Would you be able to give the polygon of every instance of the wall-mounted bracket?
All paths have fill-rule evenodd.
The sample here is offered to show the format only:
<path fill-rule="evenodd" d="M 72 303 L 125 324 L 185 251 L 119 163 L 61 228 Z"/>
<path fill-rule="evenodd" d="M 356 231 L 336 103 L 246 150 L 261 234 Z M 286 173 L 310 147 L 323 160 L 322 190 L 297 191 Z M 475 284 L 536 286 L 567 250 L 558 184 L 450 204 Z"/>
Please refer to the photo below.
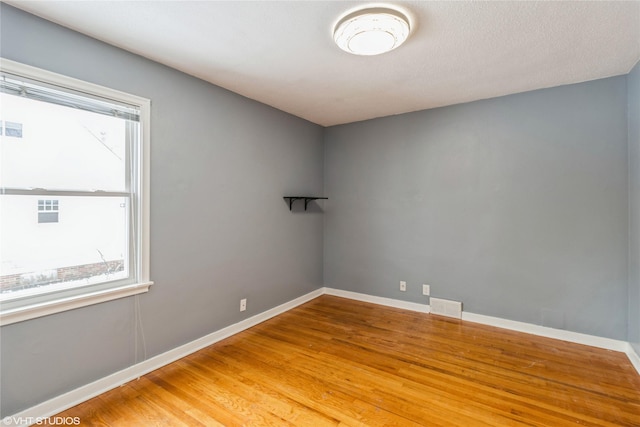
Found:
<path fill-rule="evenodd" d="M 320 199 L 325 200 L 329 198 L 325 197 L 303 196 L 285 196 L 284 198 L 289 204 L 290 211 L 292 210 L 292 206 L 294 201 L 299 200 L 304 200 L 304 208 L 306 212 L 308 204 L 311 201 Z"/>

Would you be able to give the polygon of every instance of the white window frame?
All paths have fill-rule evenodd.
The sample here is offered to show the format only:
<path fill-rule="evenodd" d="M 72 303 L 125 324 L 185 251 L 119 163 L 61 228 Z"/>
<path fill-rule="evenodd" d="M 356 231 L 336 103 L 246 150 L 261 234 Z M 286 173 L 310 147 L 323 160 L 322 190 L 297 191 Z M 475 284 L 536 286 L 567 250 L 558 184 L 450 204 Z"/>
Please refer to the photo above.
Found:
<path fill-rule="evenodd" d="M 147 292 L 153 283 L 150 279 L 150 112 L 150 100 L 123 92 L 37 68 L 0 57 L 0 70 L 10 74 L 83 93 L 92 96 L 109 99 L 127 104 L 138 106 L 140 110 L 141 139 L 137 148 L 137 162 L 138 178 L 133 189 L 132 203 L 137 203 L 137 209 L 134 209 L 138 226 L 131 231 L 130 243 L 134 239 L 137 247 L 136 258 L 132 265 L 136 279 L 135 283 L 123 285 L 116 283 L 103 283 L 95 287 L 81 287 L 67 289 L 50 293 L 43 293 L 19 297 L 12 301 L 11 297 L 0 299 L 0 326 L 6 325 L 48 315 Z"/>

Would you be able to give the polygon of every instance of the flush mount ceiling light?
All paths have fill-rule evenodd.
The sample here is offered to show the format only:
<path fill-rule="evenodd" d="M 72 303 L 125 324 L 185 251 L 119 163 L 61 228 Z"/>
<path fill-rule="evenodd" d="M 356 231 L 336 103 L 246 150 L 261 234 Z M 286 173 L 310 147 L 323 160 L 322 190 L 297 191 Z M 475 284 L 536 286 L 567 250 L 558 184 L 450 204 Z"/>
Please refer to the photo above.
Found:
<path fill-rule="evenodd" d="M 358 55 L 378 55 L 392 50 L 398 47 L 408 38 L 410 31 L 409 20 L 405 15 L 397 10 L 386 7 L 377 7 L 358 10 L 343 17 L 336 25 L 334 29 L 334 41 L 344 51 Z"/>

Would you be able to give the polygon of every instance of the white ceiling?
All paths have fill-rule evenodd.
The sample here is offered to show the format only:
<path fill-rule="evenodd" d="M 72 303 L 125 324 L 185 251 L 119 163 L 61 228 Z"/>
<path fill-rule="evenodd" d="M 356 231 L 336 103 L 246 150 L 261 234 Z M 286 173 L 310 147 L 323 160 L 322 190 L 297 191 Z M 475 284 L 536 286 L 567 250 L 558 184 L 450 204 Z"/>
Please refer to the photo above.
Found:
<path fill-rule="evenodd" d="M 380 56 L 362 57 L 349 55 L 335 46 L 332 39 L 333 25 L 346 11 L 373 3 L 333 1 L 86 1 L 4 1 L 21 9 L 303 118 L 324 126 L 351 122 L 628 73 L 640 58 L 640 2 L 522 2 L 438 2 L 414 1 L 392 2 L 407 11 L 412 20 L 412 36 L 399 49 Z"/>

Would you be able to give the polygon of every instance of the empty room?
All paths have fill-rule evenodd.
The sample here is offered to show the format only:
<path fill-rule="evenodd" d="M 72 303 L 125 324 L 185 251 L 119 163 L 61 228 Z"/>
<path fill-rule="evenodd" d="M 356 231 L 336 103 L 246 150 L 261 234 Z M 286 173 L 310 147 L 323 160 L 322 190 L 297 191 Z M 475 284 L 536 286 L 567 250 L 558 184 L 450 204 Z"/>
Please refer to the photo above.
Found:
<path fill-rule="evenodd" d="M 408 1 L 377 3 L 349 1 L 12 1 L 0 2 L 0 417 L 2 425 L 187 426 L 640 426 L 640 1 L 585 2 L 563 1 Z"/>

